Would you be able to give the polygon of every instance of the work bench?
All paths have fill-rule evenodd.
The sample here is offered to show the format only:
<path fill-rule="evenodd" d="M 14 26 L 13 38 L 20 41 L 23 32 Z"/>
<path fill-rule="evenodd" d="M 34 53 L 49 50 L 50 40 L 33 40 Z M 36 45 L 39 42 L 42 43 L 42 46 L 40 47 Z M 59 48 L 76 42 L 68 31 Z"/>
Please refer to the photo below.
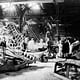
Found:
<path fill-rule="evenodd" d="M 74 67 L 76 74 L 78 73 L 78 68 L 80 68 L 80 60 L 68 59 L 59 59 L 55 60 L 54 72 L 57 73 L 58 70 L 57 70 L 59 66 L 62 68 L 64 67 L 65 73 L 65 75 L 68 79 L 69 77 L 69 73 L 71 68 Z"/>

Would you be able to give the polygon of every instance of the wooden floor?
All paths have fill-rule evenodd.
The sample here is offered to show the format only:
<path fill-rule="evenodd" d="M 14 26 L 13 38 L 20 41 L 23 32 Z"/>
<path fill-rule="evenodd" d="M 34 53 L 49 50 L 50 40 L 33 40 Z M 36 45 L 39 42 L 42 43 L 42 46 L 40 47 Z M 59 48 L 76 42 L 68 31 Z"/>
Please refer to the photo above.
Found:
<path fill-rule="evenodd" d="M 38 62 L 36 63 L 30 64 L 30 66 L 25 68 L 25 69 L 20 70 L 15 72 L 9 72 L 1 73 L 0 76 L 0 80 L 69 80 L 69 79 L 61 75 L 54 73 L 53 69 L 54 71 L 54 67 L 55 63 L 54 64 L 53 60 L 49 60 L 49 62 L 45 63 Z"/>

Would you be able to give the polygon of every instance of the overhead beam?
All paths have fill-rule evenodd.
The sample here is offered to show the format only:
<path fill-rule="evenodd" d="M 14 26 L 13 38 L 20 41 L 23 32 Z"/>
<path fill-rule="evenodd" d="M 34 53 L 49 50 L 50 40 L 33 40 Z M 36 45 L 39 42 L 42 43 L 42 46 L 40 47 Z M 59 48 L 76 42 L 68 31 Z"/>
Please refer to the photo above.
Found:
<path fill-rule="evenodd" d="M 0 0 L 0 4 L 4 3 L 8 3 L 19 4 L 24 4 L 32 2 L 41 3 L 55 3 L 55 0 Z M 63 1 L 65 0 L 56 0 L 56 2 L 61 3 L 65 2 Z"/>

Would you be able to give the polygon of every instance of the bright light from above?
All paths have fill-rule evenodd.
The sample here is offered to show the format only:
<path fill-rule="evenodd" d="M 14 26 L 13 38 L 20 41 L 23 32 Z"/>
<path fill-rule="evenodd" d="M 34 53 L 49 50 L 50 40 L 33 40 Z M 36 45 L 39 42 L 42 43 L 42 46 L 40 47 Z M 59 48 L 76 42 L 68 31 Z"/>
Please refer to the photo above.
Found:
<path fill-rule="evenodd" d="M 27 5 L 31 8 L 29 9 L 36 10 L 40 10 L 40 5 L 37 3 L 30 3 Z"/>
<path fill-rule="evenodd" d="M 6 19 L 2 20 L 7 22 L 9 20 L 5 18 Z"/>
<path fill-rule="evenodd" d="M 11 4 L 12 3 L 8 3 L 6 4 L 2 4 L 2 7 L 4 11 L 8 11 L 12 12 L 16 10 L 16 9 L 15 5 Z"/>

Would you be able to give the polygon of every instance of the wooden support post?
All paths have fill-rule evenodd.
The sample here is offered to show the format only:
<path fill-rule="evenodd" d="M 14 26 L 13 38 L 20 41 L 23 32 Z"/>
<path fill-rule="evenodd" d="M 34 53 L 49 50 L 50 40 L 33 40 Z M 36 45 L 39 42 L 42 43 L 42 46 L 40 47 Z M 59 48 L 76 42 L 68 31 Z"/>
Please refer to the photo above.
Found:
<path fill-rule="evenodd" d="M 57 63 L 56 61 L 54 68 L 54 72 L 56 73 L 57 69 Z"/>
<path fill-rule="evenodd" d="M 69 77 L 70 65 L 68 64 L 66 64 L 66 77 L 69 78 Z"/>
<path fill-rule="evenodd" d="M 74 66 L 75 70 L 75 72 L 78 72 L 77 66 Z"/>

